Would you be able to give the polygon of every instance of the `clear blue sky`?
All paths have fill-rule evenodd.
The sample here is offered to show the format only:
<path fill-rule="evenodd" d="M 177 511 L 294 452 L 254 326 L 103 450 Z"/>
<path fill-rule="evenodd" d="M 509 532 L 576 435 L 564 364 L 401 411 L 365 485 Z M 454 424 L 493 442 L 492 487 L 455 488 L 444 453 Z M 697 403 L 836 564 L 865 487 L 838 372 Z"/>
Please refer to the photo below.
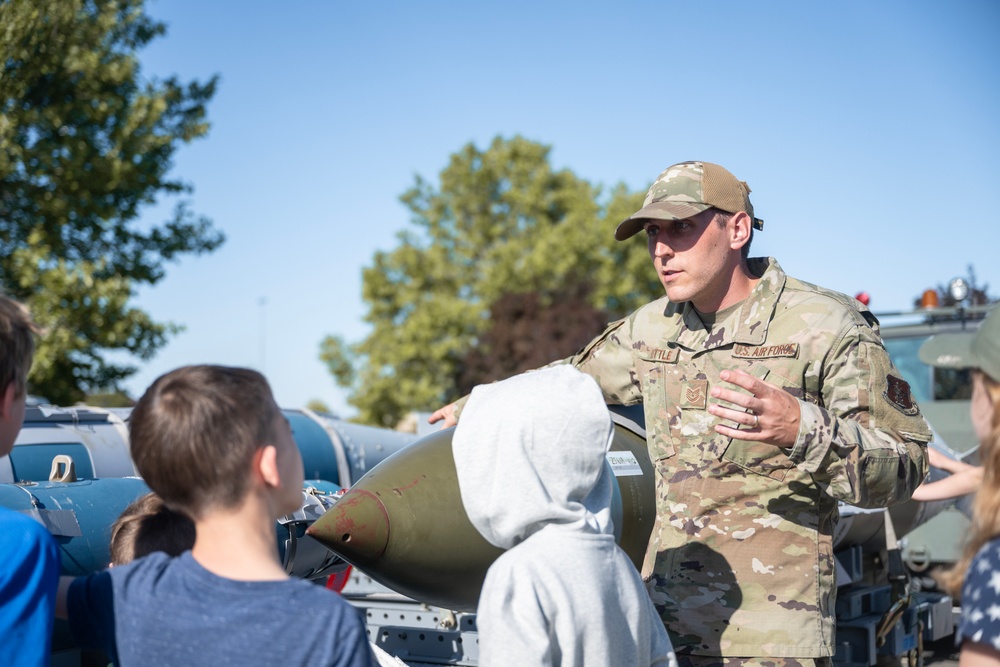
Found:
<path fill-rule="evenodd" d="M 553 163 L 595 183 L 645 189 L 663 167 L 692 158 L 720 163 L 751 184 L 756 210 L 767 226 L 754 240 L 754 253 L 776 256 L 791 275 L 850 294 L 868 291 L 876 312 L 906 308 L 922 290 L 963 274 L 970 263 L 994 296 L 1000 293 L 1000 38 L 1000 2 L 983 1 L 705 2 L 409 2 L 153 0 L 148 13 L 168 24 L 168 34 L 140 53 L 145 75 L 203 79 L 219 73 L 220 88 L 208 111 L 213 126 L 207 138 L 179 149 L 173 173 L 195 186 L 190 202 L 229 236 L 214 254 L 173 263 L 161 284 L 141 290 L 136 303 L 158 318 L 187 326 L 127 384 L 136 396 L 158 375 L 184 363 L 211 362 L 264 369 L 282 406 L 297 407 L 316 397 L 346 417 L 354 413 L 318 358 L 318 343 L 329 333 L 356 343 L 366 335 L 360 273 L 378 250 L 391 250 L 410 219 L 398 198 L 419 174 L 435 182 L 449 155 L 470 141 L 484 148 L 493 137 L 520 135 L 552 146 Z"/>

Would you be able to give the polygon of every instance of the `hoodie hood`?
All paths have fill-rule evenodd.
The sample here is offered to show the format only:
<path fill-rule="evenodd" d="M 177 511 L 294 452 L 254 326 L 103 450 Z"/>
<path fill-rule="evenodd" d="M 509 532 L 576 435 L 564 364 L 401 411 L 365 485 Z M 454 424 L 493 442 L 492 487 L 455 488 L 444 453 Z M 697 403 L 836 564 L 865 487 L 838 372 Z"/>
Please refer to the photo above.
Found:
<path fill-rule="evenodd" d="M 507 550 L 548 525 L 579 531 L 612 534 L 611 516 L 612 478 L 605 456 L 613 436 L 613 425 L 601 392 L 594 380 L 571 366 L 561 365 L 515 376 L 504 381 L 475 387 L 463 411 L 452 442 L 462 500 L 472 524 L 489 543 Z"/>

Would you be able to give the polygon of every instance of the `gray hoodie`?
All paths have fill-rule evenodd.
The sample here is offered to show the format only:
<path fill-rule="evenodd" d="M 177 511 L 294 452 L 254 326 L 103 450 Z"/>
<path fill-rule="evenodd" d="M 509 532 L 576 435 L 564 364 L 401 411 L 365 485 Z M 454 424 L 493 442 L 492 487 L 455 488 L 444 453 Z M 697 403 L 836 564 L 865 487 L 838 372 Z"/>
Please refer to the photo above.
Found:
<path fill-rule="evenodd" d="M 614 541 L 610 506 L 614 480 L 604 458 L 613 436 L 613 426 L 600 391 L 593 379 L 570 366 L 556 366 L 474 388 L 453 438 L 453 449 L 462 499 L 471 522 L 489 543 L 508 550 L 489 568 L 478 606 L 480 665 L 550 665 L 554 666 L 645 665 L 676 665 L 670 641 L 634 566 Z"/>

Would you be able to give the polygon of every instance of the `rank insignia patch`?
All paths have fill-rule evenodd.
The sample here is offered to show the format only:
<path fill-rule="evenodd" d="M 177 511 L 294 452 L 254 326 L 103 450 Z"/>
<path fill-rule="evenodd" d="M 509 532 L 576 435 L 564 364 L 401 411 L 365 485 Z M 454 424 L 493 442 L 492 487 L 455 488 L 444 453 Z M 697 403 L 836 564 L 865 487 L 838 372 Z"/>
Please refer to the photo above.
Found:
<path fill-rule="evenodd" d="M 919 411 L 911 396 L 909 384 L 902 379 L 891 375 L 886 375 L 886 389 L 883 395 L 888 402 L 906 415 L 914 415 Z"/>
<path fill-rule="evenodd" d="M 702 410 L 706 409 L 708 392 L 708 380 L 697 380 L 685 383 L 681 388 L 680 405 L 682 409 L 698 409 Z"/>

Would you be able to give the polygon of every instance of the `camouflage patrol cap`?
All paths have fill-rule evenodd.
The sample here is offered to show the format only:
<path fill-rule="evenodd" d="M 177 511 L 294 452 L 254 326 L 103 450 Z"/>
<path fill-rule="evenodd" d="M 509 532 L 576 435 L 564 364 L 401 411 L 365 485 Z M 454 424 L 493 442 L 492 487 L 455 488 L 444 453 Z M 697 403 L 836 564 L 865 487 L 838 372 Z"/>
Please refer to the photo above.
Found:
<path fill-rule="evenodd" d="M 1000 307 L 994 307 L 975 333 L 967 332 L 938 334 L 925 341 L 921 347 L 918 356 L 923 362 L 933 366 L 949 368 L 979 368 L 993 379 L 1000 382 Z"/>
<path fill-rule="evenodd" d="M 650 188 L 640 210 L 619 224 L 615 232 L 615 238 L 620 241 L 629 238 L 642 229 L 646 220 L 678 220 L 688 218 L 712 207 L 731 213 L 743 211 L 750 216 L 756 229 L 763 229 L 763 221 L 754 217 L 753 207 L 749 199 L 750 188 L 723 167 L 707 162 L 689 161 L 672 165 L 662 172 Z"/>

